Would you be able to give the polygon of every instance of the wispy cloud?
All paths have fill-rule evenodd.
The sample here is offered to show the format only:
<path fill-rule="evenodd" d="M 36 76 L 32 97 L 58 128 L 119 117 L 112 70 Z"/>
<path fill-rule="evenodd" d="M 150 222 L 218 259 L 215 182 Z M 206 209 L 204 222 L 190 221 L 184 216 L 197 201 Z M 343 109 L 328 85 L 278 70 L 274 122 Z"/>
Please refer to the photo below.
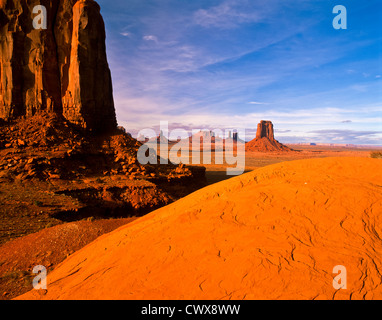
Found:
<path fill-rule="evenodd" d="M 267 105 L 270 103 L 255 101 L 251 101 L 249 102 L 248 103 L 248 104 L 257 105 Z"/>
<path fill-rule="evenodd" d="M 343 130 L 337 130 L 334 129 L 330 130 L 320 130 L 308 132 L 309 134 L 313 134 L 312 139 L 317 142 L 347 143 L 356 144 L 367 144 L 382 145 L 382 131 Z"/>
<path fill-rule="evenodd" d="M 139 99 L 117 101 L 117 103 L 126 105 L 125 111 L 119 114 L 119 119 L 126 119 L 120 123 L 134 134 L 145 128 L 156 129 L 161 121 L 169 122 L 171 130 L 175 128 L 182 128 L 186 130 L 197 129 L 220 129 L 224 130 L 235 129 L 247 132 L 246 140 L 250 140 L 255 136 L 257 124 L 260 120 L 271 120 L 275 125 L 276 138 L 283 142 L 297 142 L 298 138 L 302 142 L 336 142 L 342 134 L 344 143 L 363 143 L 378 144 L 382 144 L 382 131 L 377 129 L 382 119 L 375 116 L 375 110 L 374 106 L 361 108 L 357 111 L 353 111 L 353 116 L 358 119 L 360 114 L 366 117 L 361 120 L 349 123 L 342 123 L 341 119 L 350 114 L 349 110 L 330 108 L 304 109 L 297 109 L 292 112 L 269 109 L 260 110 L 256 112 L 230 114 L 225 112 L 218 112 L 200 108 L 195 109 L 189 108 L 189 100 L 179 104 L 171 104 L 165 101 L 159 101 L 155 99 Z M 369 128 L 376 128 L 376 130 L 367 130 L 358 129 L 362 123 L 368 123 Z M 152 110 L 159 110 L 153 114 Z"/>
<path fill-rule="evenodd" d="M 194 20 L 196 24 L 209 28 L 213 27 L 223 29 L 229 29 L 238 27 L 242 23 L 258 22 L 262 20 L 261 12 L 253 10 L 249 12 L 242 7 L 244 1 L 225 1 L 220 4 L 212 7 L 208 9 L 203 9 L 197 10 L 194 14 Z"/>
<path fill-rule="evenodd" d="M 144 37 L 143 35 L 143 40 L 150 41 L 158 42 L 158 38 L 154 35 L 145 35 Z"/>

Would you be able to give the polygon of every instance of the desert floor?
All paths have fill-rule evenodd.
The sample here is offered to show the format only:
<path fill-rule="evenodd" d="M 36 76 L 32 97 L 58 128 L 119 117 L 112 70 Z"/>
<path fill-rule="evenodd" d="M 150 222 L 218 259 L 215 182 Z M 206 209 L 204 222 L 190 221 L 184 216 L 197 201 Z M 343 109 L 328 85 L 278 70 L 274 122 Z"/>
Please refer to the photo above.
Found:
<path fill-rule="evenodd" d="M 31 289 L 32 270 L 33 266 L 41 264 L 46 266 L 49 271 L 53 269 L 68 256 L 86 245 L 98 237 L 136 219 L 135 217 L 126 218 L 100 219 L 89 217 L 79 221 L 64 221 L 50 217 L 42 212 L 47 204 L 36 202 L 31 206 L 26 206 L 15 198 L 12 192 L 12 186 L 8 186 L 7 190 L 1 190 L 0 195 L 3 199 L 2 206 L 8 206 L 10 210 L 4 210 L 13 216 L 13 224 L 19 231 L 15 238 L 9 241 L 3 240 L 0 246 L 0 299 L 11 299 Z M 372 149 L 290 145 L 297 152 L 281 153 L 268 153 L 246 152 L 245 173 L 258 168 L 281 162 L 304 159 L 334 157 L 354 157 L 369 158 Z M 227 164 L 199 164 L 206 167 L 206 178 L 209 185 L 232 177 L 226 174 Z M 8 225 L 1 225 L 0 230 L 0 238 L 6 239 L 5 235 L 9 233 Z M 18 217 L 18 211 L 12 204 L 16 202 L 22 209 L 22 214 Z M 64 198 L 61 205 L 70 204 L 71 199 Z M 28 197 L 34 197 L 31 193 Z"/>
<path fill-rule="evenodd" d="M 380 149 L 367 148 L 345 147 L 315 146 L 295 145 L 287 145 L 297 152 L 282 152 L 280 153 L 276 152 L 272 153 L 256 152 L 246 152 L 245 163 L 245 173 L 261 167 L 286 161 L 305 159 L 333 157 L 370 157 L 370 153 L 374 151 L 380 151 Z M 231 176 L 227 176 L 226 171 L 226 167 L 235 167 L 224 164 L 209 164 L 211 165 L 200 164 L 206 167 L 206 175 L 208 184 L 214 183 L 233 177 Z"/>

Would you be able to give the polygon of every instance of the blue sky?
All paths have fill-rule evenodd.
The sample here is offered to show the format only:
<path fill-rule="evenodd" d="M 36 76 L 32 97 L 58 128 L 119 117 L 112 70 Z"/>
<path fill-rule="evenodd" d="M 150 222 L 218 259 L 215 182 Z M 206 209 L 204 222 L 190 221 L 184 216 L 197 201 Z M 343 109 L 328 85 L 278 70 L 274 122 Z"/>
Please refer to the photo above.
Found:
<path fill-rule="evenodd" d="M 382 2 L 378 0 L 357 1 L 353 0 L 202 0 L 98 0 L 106 25 L 108 58 L 112 74 L 118 123 L 134 134 L 145 128 L 158 129 L 160 121 L 169 121 L 170 128 L 198 129 L 246 129 L 246 140 L 253 138 L 259 120 L 270 120 L 274 123 L 276 138 L 283 143 L 306 142 L 345 143 L 382 145 Z M 331 24 L 335 16 L 332 12 L 335 5 L 344 5 L 347 10 L 347 30 L 335 30 Z"/>

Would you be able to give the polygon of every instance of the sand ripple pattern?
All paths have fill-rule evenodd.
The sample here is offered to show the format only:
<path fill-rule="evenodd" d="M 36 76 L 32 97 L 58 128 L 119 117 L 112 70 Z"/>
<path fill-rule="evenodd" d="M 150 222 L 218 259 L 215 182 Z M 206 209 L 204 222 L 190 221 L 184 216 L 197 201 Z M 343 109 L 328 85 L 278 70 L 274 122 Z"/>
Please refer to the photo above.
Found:
<path fill-rule="evenodd" d="M 326 158 L 321 159 L 290 161 L 262 168 L 241 176 L 207 187 L 99 238 L 67 259 L 48 276 L 48 290 L 42 294 L 33 290 L 20 298 L 65 299 L 382 299 L 382 229 L 382 161 L 377 159 L 357 158 Z M 337 265 L 344 265 L 347 271 L 347 289 L 334 290 L 332 283 L 334 276 L 333 267 Z"/>

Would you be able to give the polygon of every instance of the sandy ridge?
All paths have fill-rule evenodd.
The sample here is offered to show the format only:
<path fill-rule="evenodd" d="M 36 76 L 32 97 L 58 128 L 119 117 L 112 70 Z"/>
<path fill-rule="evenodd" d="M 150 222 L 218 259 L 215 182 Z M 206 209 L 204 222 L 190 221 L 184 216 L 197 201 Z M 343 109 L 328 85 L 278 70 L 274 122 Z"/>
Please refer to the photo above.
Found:
<path fill-rule="evenodd" d="M 344 158 L 326 158 L 322 159 L 291 161 L 262 168 L 241 176 L 207 187 L 99 238 L 71 256 L 48 275 L 48 291 L 44 293 L 32 291 L 20 298 L 25 299 L 247 299 L 369 299 L 382 297 L 381 283 L 382 223 L 382 163 L 378 159 Z M 332 270 L 335 265 L 344 265 L 347 270 L 347 290 L 335 290 L 332 286 L 333 275 Z"/>

